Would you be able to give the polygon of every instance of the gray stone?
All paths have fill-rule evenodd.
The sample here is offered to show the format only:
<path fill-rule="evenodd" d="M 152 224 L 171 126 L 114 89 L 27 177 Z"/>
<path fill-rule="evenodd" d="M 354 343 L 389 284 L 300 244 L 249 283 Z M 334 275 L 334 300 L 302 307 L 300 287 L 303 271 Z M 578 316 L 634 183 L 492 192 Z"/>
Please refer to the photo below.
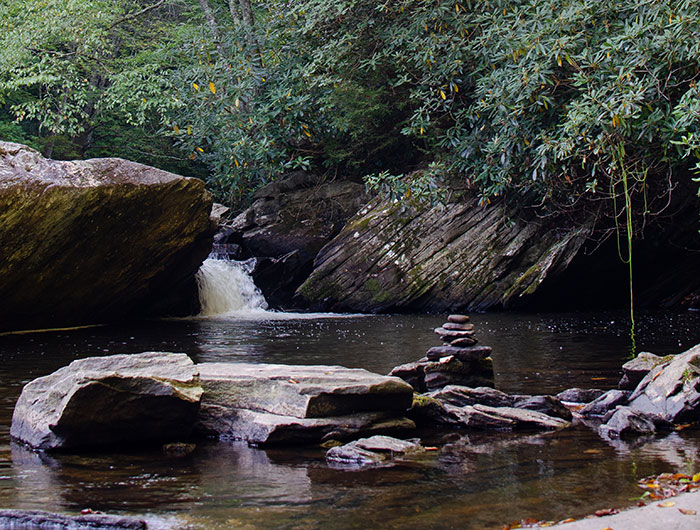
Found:
<path fill-rule="evenodd" d="M 201 180 L 183 177 L 141 164 L 115 158 L 69 161 L 54 161 L 23 145 L 0 142 L 0 317 L 0 330 L 41 328 L 103 322 L 146 314 L 190 314 L 197 311 L 195 274 L 211 249 L 215 225 L 210 219 L 212 201 Z"/>
<path fill-rule="evenodd" d="M 462 324 L 450 322 L 445 322 L 441 327 L 446 330 L 463 331 L 474 331 L 474 324 Z"/>
<path fill-rule="evenodd" d="M 403 457 L 416 455 L 425 451 L 423 447 L 418 443 L 380 435 L 376 435 L 369 438 L 363 438 L 344 445 L 331 448 L 326 452 L 326 460 L 330 463 L 348 465 L 392 465 Z"/>
<path fill-rule="evenodd" d="M 488 346 L 477 346 L 459 347 L 455 346 L 453 341 L 452 346 L 440 346 L 432 347 L 427 351 L 426 356 L 429 360 L 438 360 L 443 357 L 453 356 L 460 361 L 467 362 L 483 359 L 489 356 L 492 352 L 492 348 Z"/>
<path fill-rule="evenodd" d="M 580 404 L 581 403 L 588 403 L 599 397 L 605 393 L 605 391 L 598 389 L 591 389 L 571 388 L 573 389 L 568 389 L 556 395 L 556 398 L 563 402 Z"/>
<path fill-rule="evenodd" d="M 683 353 L 675 356 L 670 362 L 656 366 L 649 372 L 639 384 L 629 399 L 629 406 L 635 410 L 658 415 L 670 422 L 692 422 L 700 419 L 700 344 Z"/>
<path fill-rule="evenodd" d="M 603 416 L 613 409 L 620 405 L 627 405 L 630 393 L 632 392 L 614 389 L 603 394 L 580 409 L 579 413 L 584 416 Z"/>
<path fill-rule="evenodd" d="M 554 418 L 538 412 L 507 407 L 491 407 L 476 404 L 471 406 L 457 407 L 450 405 L 444 405 L 445 410 L 456 419 L 455 425 L 466 428 L 480 430 L 501 430 L 505 431 L 522 430 L 554 430 L 568 427 L 570 423 L 559 418 Z"/>
<path fill-rule="evenodd" d="M 351 369 L 338 366 L 299 366 L 268 364 L 234 363 L 203 363 L 198 366 L 203 392 L 202 405 L 211 404 L 226 408 L 250 410 L 300 418 L 314 418 L 344 415 L 358 412 L 381 411 L 405 412 L 412 404 L 413 389 L 408 383 L 396 377 L 383 376 L 360 369 Z"/>
<path fill-rule="evenodd" d="M 560 418 L 567 421 L 572 421 L 572 414 L 570 410 L 562 404 L 560 400 L 553 396 L 547 395 L 538 395 L 534 396 L 513 396 L 513 407 L 516 408 L 530 410 L 542 413 L 554 417 Z"/>
<path fill-rule="evenodd" d="M 203 403 L 197 427 L 198 432 L 221 437 L 237 439 L 260 445 L 316 443 L 329 439 L 346 440 L 373 434 L 404 434 L 416 428 L 414 422 L 406 418 L 384 412 L 369 412 L 322 418 L 300 418 L 242 409 L 238 409 L 209 403 Z"/>
<path fill-rule="evenodd" d="M 78 360 L 52 374 L 34 380 L 24 387 L 15 407 L 11 427 L 11 436 L 35 448 L 44 450 L 73 449 L 120 443 L 164 442 L 184 439 L 189 436 L 195 421 L 202 392 L 196 368 L 187 355 L 161 352 L 148 352 L 139 354 L 87 358 Z"/>
<path fill-rule="evenodd" d="M 421 393 L 426 391 L 425 382 L 425 362 L 419 362 L 407 363 L 393 368 L 389 374 L 389 376 L 398 377 L 405 381 L 412 386 L 415 392 Z"/>
<path fill-rule="evenodd" d="M 146 521 L 131 517 L 100 514 L 89 514 L 73 516 L 55 513 L 31 510 L 11 510 L 1 509 L 0 514 L 0 527 L 7 530 L 147 530 Z"/>
<path fill-rule="evenodd" d="M 636 410 L 626 406 L 619 406 L 615 410 L 611 411 L 603 418 L 603 423 L 599 426 L 599 431 L 602 436 L 608 438 L 624 438 L 649 435 L 655 433 L 660 430 L 670 430 L 672 425 L 658 415 L 651 414 Z"/>
<path fill-rule="evenodd" d="M 469 331 L 470 330 L 465 331 L 451 330 L 440 327 L 434 330 L 435 333 L 440 336 L 440 339 L 448 342 L 455 339 L 464 338 L 473 338 L 474 332 L 473 330 Z"/>
<path fill-rule="evenodd" d="M 454 314 L 452 314 L 448 316 L 448 322 L 452 323 L 461 324 L 465 324 L 470 321 L 470 317 L 466 315 Z"/>
<path fill-rule="evenodd" d="M 479 341 L 473 337 L 463 337 L 459 338 L 453 339 L 449 341 L 450 345 L 456 347 L 467 348 L 476 344 Z"/>
<path fill-rule="evenodd" d="M 444 206 L 408 208 L 390 201 L 373 200 L 348 221 L 342 231 L 321 250 L 314 261 L 314 271 L 296 292 L 306 303 L 318 310 L 377 312 L 393 310 L 443 311 L 451 307 L 482 309 L 522 305 L 545 283 L 563 272 L 579 251 L 591 232 L 590 223 L 572 228 L 553 221 L 511 215 L 502 201 L 481 208 L 476 197 L 466 197 L 460 202 Z"/>
<path fill-rule="evenodd" d="M 486 387 L 480 387 L 472 388 L 464 386 L 453 385 L 449 385 L 425 395 L 428 397 L 433 398 L 443 403 L 459 407 L 478 404 L 494 407 L 512 407 L 514 401 L 512 397 L 507 394 L 492 388 Z"/>
<path fill-rule="evenodd" d="M 634 390 L 637 386 L 648 373 L 652 369 L 671 360 L 670 356 L 661 357 L 648 352 L 641 352 L 637 357 L 627 362 L 622 366 L 623 376 L 617 387 L 622 390 Z"/>

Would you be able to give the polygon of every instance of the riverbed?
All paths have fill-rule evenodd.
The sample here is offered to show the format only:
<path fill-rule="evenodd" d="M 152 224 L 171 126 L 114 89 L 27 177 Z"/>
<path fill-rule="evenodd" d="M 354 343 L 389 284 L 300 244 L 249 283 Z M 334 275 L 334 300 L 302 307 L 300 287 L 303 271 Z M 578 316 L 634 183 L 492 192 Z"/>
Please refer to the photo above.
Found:
<path fill-rule="evenodd" d="M 440 448 L 424 461 L 387 469 L 358 470 L 328 467 L 323 450 L 317 447 L 258 449 L 236 442 L 201 441 L 193 453 L 185 456 L 168 455 L 157 449 L 97 452 L 89 455 L 37 455 L 9 441 L 11 411 L 24 383 L 82 357 L 148 351 L 186 352 L 197 362 L 214 361 L 298 364 L 336 364 L 386 373 L 394 366 L 419 359 L 429 347 L 440 343 L 431 331 L 445 319 L 435 316 L 288 315 L 254 311 L 218 317 L 152 321 L 126 325 L 0 336 L 0 507 L 75 513 L 83 509 L 145 516 L 160 528 L 224 529 L 233 528 L 497 528 L 518 519 L 558 520 L 584 515 L 600 508 L 630 506 L 641 493 L 635 484 L 639 478 L 660 472 L 700 472 L 700 431 L 691 428 L 640 444 L 608 443 L 584 425 L 549 434 L 477 434 L 460 431 L 419 433 L 425 443 Z M 492 346 L 497 388 L 510 393 L 556 393 L 569 387 L 612 388 L 618 383 L 620 366 L 632 354 L 628 326 L 624 313 L 536 314 L 472 314 L 480 343 Z M 700 342 L 700 313 L 649 313 L 637 316 L 637 350 L 665 354 L 681 352 Z"/>

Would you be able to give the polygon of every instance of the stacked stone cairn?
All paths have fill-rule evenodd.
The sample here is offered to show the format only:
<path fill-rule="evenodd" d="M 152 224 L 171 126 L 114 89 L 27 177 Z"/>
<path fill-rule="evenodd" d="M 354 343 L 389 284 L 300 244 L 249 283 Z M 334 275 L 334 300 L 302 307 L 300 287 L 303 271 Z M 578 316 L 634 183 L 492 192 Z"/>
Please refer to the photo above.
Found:
<path fill-rule="evenodd" d="M 413 386 L 414 390 L 419 393 L 437 390 L 449 385 L 457 385 L 471 387 L 494 387 L 493 361 L 490 356 L 492 350 L 489 346 L 479 345 L 475 335 L 474 326 L 467 315 L 452 314 L 448 316 L 447 322 L 434 330 L 445 344 L 430 348 L 424 357 L 416 362 L 395 367 L 390 374 L 401 378 Z"/>

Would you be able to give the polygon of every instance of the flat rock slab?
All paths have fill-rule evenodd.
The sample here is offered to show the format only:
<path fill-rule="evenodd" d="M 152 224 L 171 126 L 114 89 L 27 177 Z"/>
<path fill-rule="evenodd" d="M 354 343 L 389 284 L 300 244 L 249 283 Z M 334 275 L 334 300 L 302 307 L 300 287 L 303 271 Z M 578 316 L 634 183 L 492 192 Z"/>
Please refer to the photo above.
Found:
<path fill-rule="evenodd" d="M 47 450 L 82 448 L 123 443 L 177 441 L 188 437 L 194 425 L 202 393 L 196 367 L 186 354 L 148 352 L 139 354 L 94 357 L 77 360 L 47 376 L 39 378 L 25 385 L 14 409 L 11 428 L 11 437 L 38 449 Z"/>
<path fill-rule="evenodd" d="M 268 364 L 230 363 L 203 363 L 198 366 L 204 394 L 202 401 L 203 405 L 214 405 L 230 409 L 242 409 L 298 418 L 320 418 L 375 411 L 403 413 L 411 407 L 413 390 L 409 384 L 398 378 L 380 375 L 361 369 L 351 369 L 338 366 L 299 366 Z"/>
<path fill-rule="evenodd" d="M 204 433 L 244 440 L 250 443 L 259 445 L 317 443 L 328 439 L 345 440 L 373 434 L 401 434 L 412 431 L 415 427 L 414 422 L 394 414 L 379 412 L 369 412 L 322 418 L 300 418 L 242 409 L 235 409 L 209 404 L 203 404 L 197 429 Z"/>
<path fill-rule="evenodd" d="M 457 418 L 460 426 L 480 430 L 555 430 L 570 426 L 570 422 L 535 411 L 505 407 L 491 407 L 477 404 L 472 406 L 458 407 L 445 404 L 444 409 Z"/>
<path fill-rule="evenodd" d="M 488 346 L 475 346 L 458 347 L 456 346 L 438 346 L 430 348 L 426 353 L 426 357 L 430 360 L 437 360 L 444 357 L 452 356 L 461 361 L 467 362 L 480 360 L 489 356 L 492 352 L 492 348 Z"/>
<path fill-rule="evenodd" d="M 11 530 L 147 530 L 147 525 L 145 521 L 131 517 L 97 514 L 93 514 L 73 516 L 47 512 L 30 510 L 0 510 L 0 528 Z"/>
<path fill-rule="evenodd" d="M 424 453 L 425 449 L 419 443 L 380 435 L 376 435 L 369 438 L 360 439 L 347 444 L 329 449 L 326 454 L 326 460 L 332 464 L 359 466 L 393 465 L 395 461 L 407 456 L 413 456 Z"/>

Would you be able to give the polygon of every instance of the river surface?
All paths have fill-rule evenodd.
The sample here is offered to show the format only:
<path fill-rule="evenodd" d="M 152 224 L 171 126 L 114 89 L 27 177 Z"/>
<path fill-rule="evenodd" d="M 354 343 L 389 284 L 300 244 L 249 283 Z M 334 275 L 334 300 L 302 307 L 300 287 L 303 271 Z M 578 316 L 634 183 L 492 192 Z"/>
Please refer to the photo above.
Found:
<path fill-rule="evenodd" d="M 431 331 L 445 319 L 433 316 L 297 316 L 255 312 L 223 317 L 143 322 L 139 324 L 0 336 L 0 507 L 49 510 L 74 514 L 84 508 L 148 517 L 155 527 L 205 529 L 251 528 L 327 529 L 362 528 L 500 528 L 511 521 L 527 518 L 554 520 L 583 516 L 597 509 L 632 505 L 641 493 L 635 481 L 656 472 L 700 472 L 700 432 L 691 428 L 639 444 L 609 443 L 583 425 L 550 434 L 489 435 L 461 432 L 421 433 L 424 442 L 441 448 L 425 461 L 386 469 L 352 470 L 331 468 L 325 463 L 323 450 L 315 447 L 264 450 L 233 442 L 201 441 L 193 453 L 179 458 L 157 450 L 100 452 L 88 455 L 37 455 L 9 441 L 11 412 L 23 384 L 82 357 L 148 351 L 186 352 L 197 362 L 216 361 L 298 364 L 336 364 L 387 373 L 393 366 L 419 359 L 429 347 L 440 343 Z M 497 389 L 512 393 L 555 393 L 574 386 L 612 389 L 620 378 L 619 366 L 629 358 L 631 347 L 625 317 L 620 314 L 507 314 L 472 314 L 480 344 L 492 345 Z M 696 313 L 639 315 L 637 350 L 664 354 L 682 352 L 700 341 L 700 314 Z"/>

